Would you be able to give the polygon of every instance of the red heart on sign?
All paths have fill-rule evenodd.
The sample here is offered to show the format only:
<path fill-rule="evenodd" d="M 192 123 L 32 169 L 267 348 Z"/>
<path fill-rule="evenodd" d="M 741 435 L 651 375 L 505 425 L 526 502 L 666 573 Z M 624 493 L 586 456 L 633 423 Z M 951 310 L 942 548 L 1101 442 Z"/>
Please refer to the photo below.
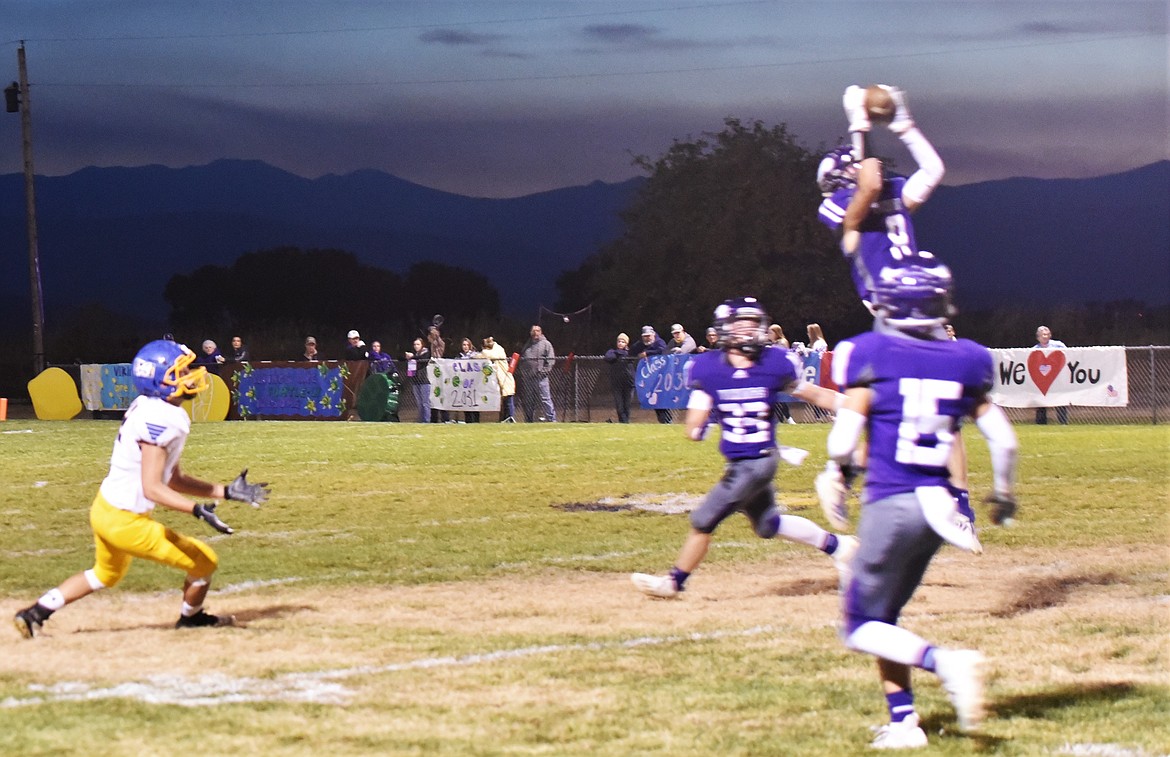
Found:
<path fill-rule="evenodd" d="M 1035 351 L 1029 354 L 1027 362 L 1028 371 L 1032 379 L 1039 389 L 1045 395 L 1066 363 L 1066 359 L 1062 351 L 1053 351 L 1046 355 L 1040 351 Z"/>

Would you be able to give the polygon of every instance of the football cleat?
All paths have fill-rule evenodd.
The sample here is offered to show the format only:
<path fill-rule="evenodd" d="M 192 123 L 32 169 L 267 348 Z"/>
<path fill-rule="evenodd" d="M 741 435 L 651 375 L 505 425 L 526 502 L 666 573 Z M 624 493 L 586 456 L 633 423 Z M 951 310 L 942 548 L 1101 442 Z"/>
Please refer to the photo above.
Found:
<path fill-rule="evenodd" d="M 917 714 L 912 714 L 899 722 L 892 722 L 877 728 L 875 737 L 869 746 L 874 749 L 908 749 L 925 747 L 928 742 L 925 732 L 919 725 L 919 719 Z"/>
<path fill-rule="evenodd" d="M 192 616 L 180 616 L 175 625 L 175 629 L 190 628 L 221 627 L 232 626 L 236 623 L 234 616 L 217 616 L 201 610 Z"/>
<path fill-rule="evenodd" d="M 37 605 L 33 605 L 16 613 L 14 617 L 14 626 L 21 636 L 27 639 L 32 639 L 40 633 L 45 619 L 38 610 Z"/>
<path fill-rule="evenodd" d="M 956 712 L 960 730 L 966 732 L 977 730 L 985 717 L 983 667 L 986 660 L 980 652 L 972 650 L 948 650 L 940 649 L 935 652 L 935 670 Z"/>
<path fill-rule="evenodd" d="M 632 582 L 638 590 L 649 596 L 657 598 L 676 598 L 681 593 L 674 580 L 671 576 L 657 576 L 641 573 L 635 573 L 630 576 Z"/>

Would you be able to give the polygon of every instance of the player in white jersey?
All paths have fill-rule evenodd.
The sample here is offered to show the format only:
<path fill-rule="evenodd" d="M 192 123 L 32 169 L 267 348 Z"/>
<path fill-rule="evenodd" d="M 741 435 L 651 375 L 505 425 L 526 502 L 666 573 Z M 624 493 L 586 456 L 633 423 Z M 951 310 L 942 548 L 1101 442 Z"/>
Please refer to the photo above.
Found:
<path fill-rule="evenodd" d="M 95 545 L 95 566 L 70 577 L 14 616 L 15 627 L 26 638 L 34 638 L 55 610 L 103 588 L 112 587 L 122 579 L 136 556 L 184 571 L 183 603 L 176 628 L 230 625 L 233 619 L 204 612 L 203 604 L 219 560 L 212 548 L 200 540 L 180 534 L 151 519 L 151 511 L 158 505 L 193 515 L 223 534 L 231 534 L 233 530 L 216 515 L 216 503 L 200 504 L 183 495 L 263 503 L 269 492 L 265 483 L 247 483 L 246 470 L 229 484 L 214 484 L 188 475 L 180 468 L 180 459 L 191 423 L 181 404 L 185 396 L 197 394 L 209 386 L 205 368 L 189 369 L 196 356 L 186 346 L 162 339 L 143 346 L 134 359 L 132 372 L 139 394 L 126 413 L 114 444 L 109 473 L 102 483 L 89 512 Z"/>

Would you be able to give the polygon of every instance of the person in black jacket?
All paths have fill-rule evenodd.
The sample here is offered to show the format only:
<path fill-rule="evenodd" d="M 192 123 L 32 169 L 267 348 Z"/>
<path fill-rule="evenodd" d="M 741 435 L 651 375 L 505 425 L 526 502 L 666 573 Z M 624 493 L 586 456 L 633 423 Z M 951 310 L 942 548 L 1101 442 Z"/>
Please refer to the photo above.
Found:
<path fill-rule="evenodd" d="M 229 362 L 235 362 L 240 363 L 250 361 L 250 353 L 248 349 L 244 344 L 241 337 L 237 335 L 231 338 L 231 347 L 227 358 Z"/>
<path fill-rule="evenodd" d="M 605 353 L 604 359 L 610 366 L 610 382 L 619 423 L 629 423 L 631 399 L 634 387 L 634 364 L 629 355 L 629 337 L 624 333 L 618 333 L 616 340 L 616 345 Z"/>
<path fill-rule="evenodd" d="M 630 352 L 630 357 L 648 357 L 666 354 L 667 350 L 666 342 L 658 335 L 652 326 L 644 325 L 641 332 L 642 339 L 640 344 L 636 345 Z M 672 411 L 668 409 L 656 409 L 655 413 L 660 424 L 669 424 L 673 422 Z"/>
<path fill-rule="evenodd" d="M 344 359 L 348 361 L 369 361 L 369 350 L 367 346 L 361 338 L 360 333 L 356 330 L 350 330 L 347 335 L 347 345 L 344 351 Z"/>
<path fill-rule="evenodd" d="M 431 423 L 430 386 L 427 374 L 427 367 L 431 357 L 431 353 L 422 338 L 414 338 L 412 345 L 413 351 L 408 351 L 404 353 L 407 365 L 407 381 L 411 385 L 418 407 L 419 423 Z"/>

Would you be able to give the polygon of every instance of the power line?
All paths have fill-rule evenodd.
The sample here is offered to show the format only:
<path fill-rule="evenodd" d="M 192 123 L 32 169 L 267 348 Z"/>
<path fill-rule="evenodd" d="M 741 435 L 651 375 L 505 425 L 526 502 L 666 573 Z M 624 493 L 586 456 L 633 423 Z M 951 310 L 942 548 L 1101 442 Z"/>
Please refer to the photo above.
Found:
<path fill-rule="evenodd" d="M 376 87 L 461 84 L 478 83 L 510 83 L 536 81 L 577 80 L 603 78 L 734 71 L 877 61 L 999 51 L 1125 40 L 1157 35 L 1156 31 L 1132 34 L 987 46 L 970 48 L 894 53 L 882 55 L 856 56 L 767 63 L 617 71 L 611 72 L 589 72 L 493 77 L 478 77 L 439 79 L 424 79 L 271 83 L 258 82 L 248 83 L 181 83 L 119 82 L 39 82 L 38 86 L 45 88 L 94 88 L 99 87 L 122 88 L 213 89 L 290 89 L 328 87 Z"/>
<path fill-rule="evenodd" d="M 600 11 L 587 13 L 463 21 L 437 23 L 299 30 L 189 34 L 94 36 L 27 38 L 22 41 L 44 43 L 142 41 L 254 38 L 268 37 L 363 33 L 518 23 L 648 14 L 700 9 L 721 8 L 749 5 L 774 4 L 777 0 L 732 0 L 728 2 L 670 6 L 658 8 Z M 10 41 L 6 44 L 14 44 L 19 41 Z"/>

